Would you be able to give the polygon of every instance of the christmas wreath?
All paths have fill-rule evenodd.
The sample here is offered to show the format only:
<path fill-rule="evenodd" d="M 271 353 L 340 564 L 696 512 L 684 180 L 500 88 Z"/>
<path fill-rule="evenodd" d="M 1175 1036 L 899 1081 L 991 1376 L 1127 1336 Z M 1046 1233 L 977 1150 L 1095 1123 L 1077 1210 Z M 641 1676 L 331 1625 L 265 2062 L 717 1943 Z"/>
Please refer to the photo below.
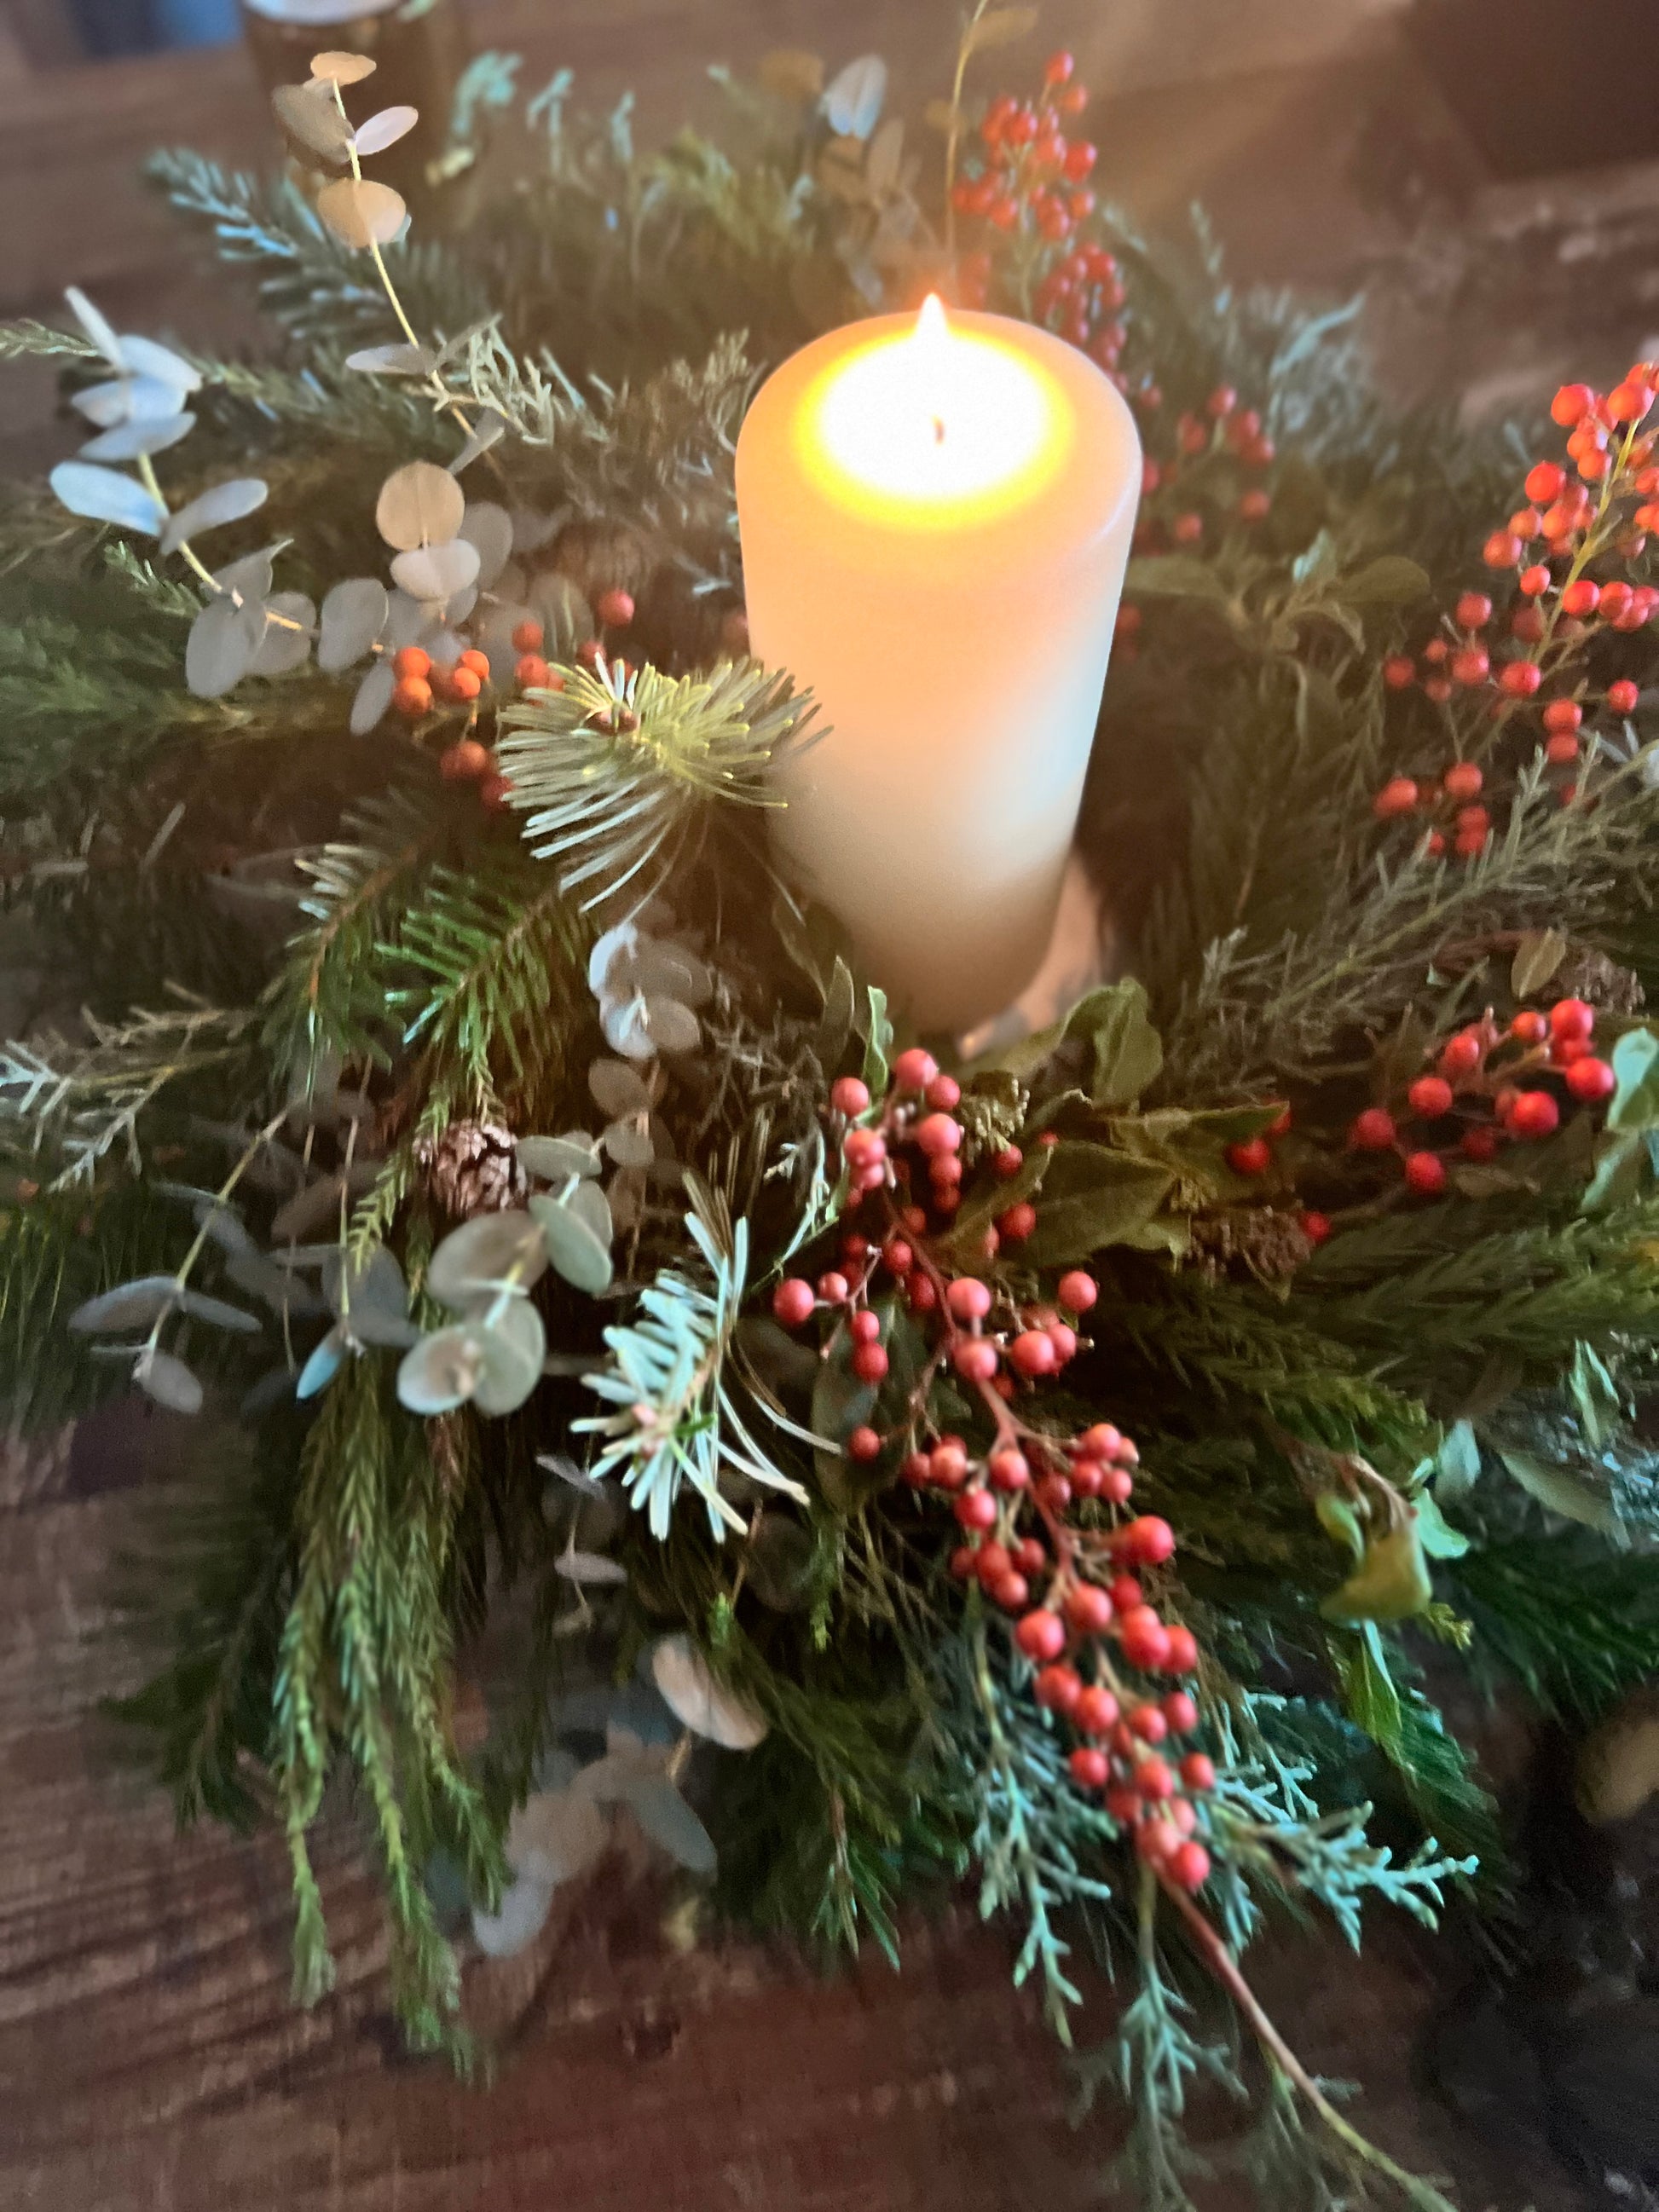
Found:
<path fill-rule="evenodd" d="M 283 326 L 272 361 L 216 361 L 117 331 L 73 292 L 74 328 L 9 325 L 0 350 L 56 359 L 90 441 L 0 518 L 0 775 L 11 912 L 52 949 L 48 999 L 5 1052 L 0 1332 L 10 1415 L 35 1431 L 128 1388 L 215 1425 L 210 1471 L 169 1493 L 150 1607 L 178 1640 L 128 1717 L 148 1732 L 181 1817 L 277 1822 L 292 1855 L 298 1997 L 327 1990 L 331 1956 L 307 1835 L 337 1783 L 383 1871 L 395 1996 L 413 2041 L 466 2057 L 459 1959 L 522 1946 L 629 1820 L 750 1925 L 896 1952 L 900 1902 L 966 1876 L 1068 2040 L 1090 1956 L 1123 1982 L 1088 2076 L 1124 2094 L 1133 2202 L 1185 2205 L 1184 2100 L 1200 2077 L 1260 2092 L 1253 2170 L 1275 2207 L 1370 2179 L 1442 2206 L 1335 2107 L 1252 1995 L 1242 1960 L 1274 1908 L 1316 1905 L 1355 1944 L 1368 1899 L 1430 1920 L 1455 1888 L 1478 1903 L 1504 1879 L 1495 1807 L 1425 1686 L 1461 1668 L 1586 1723 L 1659 1662 L 1659 1468 L 1652 1447 L 1659 1103 L 1651 701 L 1656 363 L 1604 394 L 1570 386 L 1526 438 L 1390 410 L 1370 386 L 1351 314 L 1228 290 L 1210 239 L 1155 252 L 1094 197 L 1067 56 L 1029 94 L 969 104 L 977 55 L 1028 27 L 1028 11 L 979 9 L 920 158 L 882 112 L 882 67 L 778 54 L 730 93 L 730 137 L 635 152 L 626 112 L 583 121 L 562 79 L 522 101 L 507 57 L 472 65 L 419 222 L 362 166 L 411 123 L 407 108 L 350 119 L 364 61 L 330 53 L 276 101 L 296 161 L 270 185 L 172 154 L 155 173 Z M 731 455 L 756 374 L 827 327 L 928 289 L 1034 320 L 1092 353 L 1133 402 L 1152 456 L 1079 841 L 1122 938 L 1125 975 L 988 1063 L 911 1036 L 769 846 L 773 763 L 810 735 L 811 702 L 746 656 Z M 948 217 L 924 210 L 942 147 Z"/>

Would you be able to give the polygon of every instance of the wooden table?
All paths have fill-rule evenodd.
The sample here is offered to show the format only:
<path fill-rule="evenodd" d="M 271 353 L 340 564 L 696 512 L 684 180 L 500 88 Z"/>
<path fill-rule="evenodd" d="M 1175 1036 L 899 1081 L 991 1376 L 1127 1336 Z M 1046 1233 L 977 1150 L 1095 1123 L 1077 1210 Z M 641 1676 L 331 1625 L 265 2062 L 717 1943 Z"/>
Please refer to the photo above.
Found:
<path fill-rule="evenodd" d="M 912 1931 L 902 1978 L 872 1960 L 823 1985 L 796 1960 L 726 1939 L 682 1954 L 665 1942 L 650 1887 L 614 1870 L 523 1960 L 470 1970 L 471 2002 L 501 2036 L 501 2086 L 486 2096 L 401 2056 L 386 2008 L 376 1905 L 340 1821 L 322 1844 L 342 1978 L 337 1995 L 305 2016 L 288 2004 L 289 1890 L 280 1849 L 206 1832 L 177 1842 L 164 1802 L 119 1765 L 97 1701 L 135 1680 L 138 1662 L 109 1621 L 109 1572 L 185 1447 L 179 1425 L 136 1412 L 112 1449 L 106 1425 L 46 1459 L 12 1455 L 0 1489 L 0 2205 L 64 2212 L 441 2212 L 569 2205 L 581 2212 L 1078 2212 L 1092 2203 L 1106 2136 L 1067 2131 L 1066 2076 L 1027 2000 L 1010 1991 L 1005 1943 L 968 1916 Z M 0 312 L 40 311 L 68 280 L 88 285 L 125 326 L 235 337 L 241 315 L 132 179 L 153 145 L 185 141 L 244 161 L 264 155 L 268 123 L 239 50 L 0 82 Z M 1358 61 L 1317 74 L 1283 67 L 1193 92 L 1149 88 L 1096 121 L 1109 179 L 1155 216 L 1207 190 L 1251 270 L 1334 276 L 1389 242 L 1389 224 L 1336 189 L 1374 72 Z M 826 38 L 821 0 L 724 0 L 712 22 L 670 0 L 497 0 L 479 13 L 480 42 L 526 48 L 535 68 L 568 63 L 596 100 L 636 84 L 647 131 L 678 119 L 698 61 L 821 40 L 838 60 L 872 46 L 890 55 L 902 98 L 931 91 L 938 77 L 938 18 L 910 0 L 839 0 Z M 1401 2156 L 1468 2177 L 1470 2205 L 1522 2201 L 1411 2087 L 1410 2047 L 1435 1995 L 1419 1946 L 1388 1934 L 1357 1975 L 1331 1943 L 1291 1945 L 1268 1963 L 1265 1988 L 1316 2065 L 1370 2082 L 1370 2124 Z M 39 469 L 55 438 L 51 375 L 8 373 L 0 388 L 0 465 Z M 1089 52 L 1105 16 L 1077 1 L 1054 8 L 1051 27 Z M 1541 2179 L 1527 2192 L 1540 2208 L 1570 2203 Z"/>

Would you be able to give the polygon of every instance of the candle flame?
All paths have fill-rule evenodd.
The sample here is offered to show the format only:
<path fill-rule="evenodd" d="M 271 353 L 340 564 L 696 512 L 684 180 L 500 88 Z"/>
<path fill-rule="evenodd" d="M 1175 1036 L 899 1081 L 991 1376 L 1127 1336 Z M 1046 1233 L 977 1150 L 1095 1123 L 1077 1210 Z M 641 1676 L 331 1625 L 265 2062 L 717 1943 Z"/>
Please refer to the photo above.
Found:
<path fill-rule="evenodd" d="M 947 349 L 951 335 L 944 305 L 938 293 L 929 292 L 920 308 L 912 341 L 919 360 L 925 363 L 924 373 L 931 394 L 930 419 L 934 445 L 944 445 L 946 431 L 942 395 L 948 366 Z"/>
<path fill-rule="evenodd" d="M 942 300 L 937 293 L 930 293 L 924 301 L 918 313 L 915 336 L 918 343 L 933 349 L 949 335 L 949 325 Z"/>

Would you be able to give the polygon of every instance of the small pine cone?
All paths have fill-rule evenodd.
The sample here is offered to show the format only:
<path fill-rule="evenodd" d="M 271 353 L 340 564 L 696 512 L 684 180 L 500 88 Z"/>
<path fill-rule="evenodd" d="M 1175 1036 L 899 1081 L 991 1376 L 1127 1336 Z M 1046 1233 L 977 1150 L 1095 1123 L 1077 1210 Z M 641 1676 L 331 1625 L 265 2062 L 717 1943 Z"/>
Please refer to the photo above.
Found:
<path fill-rule="evenodd" d="M 554 543 L 552 565 L 556 573 L 567 578 L 592 605 L 606 591 L 618 588 L 640 601 L 658 558 L 643 535 L 627 526 L 600 520 L 574 520 L 565 526 Z"/>
<path fill-rule="evenodd" d="M 428 1190 L 440 1206 L 451 1216 L 464 1219 L 482 1212 L 503 1210 L 519 1203 L 525 1191 L 525 1178 L 518 1163 L 511 1133 L 500 1124 L 458 1120 L 436 1137 L 418 1139 L 415 1147 L 416 1160 L 426 1176 Z"/>
<path fill-rule="evenodd" d="M 1242 1267 L 1264 1284 L 1285 1280 L 1307 1261 L 1315 1249 L 1297 1213 L 1268 1206 L 1253 1206 L 1208 1217 L 1195 1217 L 1190 1224 L 1189 1256 L 1208 1279 L 1216 1281 Z"/>
<path fill-rule="evenodd" d="M 1618 963 L 1600 951 L 1589 947 L 1573 946 L 1549 984 L 1552 992 L 1562 997 L 1577 997 L 1610 1014 L 1623 1016 L 1637 1013 L 1645 1004 L 1645 992 L 1635 972 Z"/>

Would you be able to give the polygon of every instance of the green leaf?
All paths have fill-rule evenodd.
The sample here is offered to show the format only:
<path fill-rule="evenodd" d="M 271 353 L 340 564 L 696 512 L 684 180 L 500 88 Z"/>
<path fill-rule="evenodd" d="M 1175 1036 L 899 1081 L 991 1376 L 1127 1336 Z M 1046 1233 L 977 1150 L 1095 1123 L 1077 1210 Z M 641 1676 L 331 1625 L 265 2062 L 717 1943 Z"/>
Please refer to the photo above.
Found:
<path fill-rule="evenodd" d="M 1133 979 L 1092 992 L 1066 1018 L 1066 1036 L 1087 1041 L 1093 1054 L 1088 1087 L 1094 1104 L 1108 1109 L 1131 1105 L 1147 1090 L 1162 1068 L 1164 1055 L 1162 1040 L 1148 1018 L 1145 987 Z"/>
<path fill-rule="evenodd" d="M 526 1212 L 514 1209 L 477 1216 L 448 1235 L 435 1250 L 428 1270 L 427 1287 L 432 1297 L 452 1307 L 467 1307 L 510 1279 L 520 1291 L 526 1291 L 544 1270 L 548 1257 L 539 1226 Z"/>
<path fill-rule="evenodd" d="M 1213 569 L 1201 560 L 1185 555 L 1142 556 L 1130 561 L 1125 578 L 1124 591 L 1137 595 L 1201 599 L 1224 603 L 1230 595 Z"/>
<path fill-rule="evenodd" d="M 845 960 L 836 956 L 819 1025 L 815 1048 L 821 1067 L 832 1073 L 839 1067 L 851 1036 L 855 1010 L 855 988 L 852 973 Z"/>
<path fill-rule="evenodd" d="M 1407 605 L 1422 599 L 1430 588 L 1430 576 L 1418 562 L 1403 556 L 1384 555 L 1356 573 L 1341 578 L 1339 587 L 1341 599 L 1351 605 Z"/>
<path fill-rule="evenodd" d="M 1654 1157 L 1655 1131 L 1634 1129 L 1623 1132 L 1605 1131 L 1595 1145 L 1595 1169 L 1580 1201 L 1580 1212 L 1586 1215 L 1602 1213 L 1634 1202 L 1640 1195 L 1644 1183 L 1656 1170 Z"/>
<path fill-rule="evenodd" d="M 555 1137 L 531 1135 L 515 1139 L 514 1149 L 519 1165 L 528 1174 L 552 1182 L 561 1182 L 573 1176 L 586 1178 L 599 1176 L 604 1165 L 586 1132 L 569 1135 Z"/>
<path fill-rule="evenodd" d="M 1609 1057 L 1618 1082 L 1607 1109 L 1605 1125 L 1609 1130 L 1644 1130 L 1659 1127 L 1659 1037 L 1650 1027 L 1642 1026 L 1627 1030 L 1616 1042 Z"/>
<path fill-rule="evenodd" d="M 1590 1345 L 1581 1340 L 1577 1346 L 1568 1380 L 1569 1389 L 1586 1439 L 1593 1450 L 1601 1451 L 1622 1425 L 1626 1413 L 1617 1385 L 1608 1369 Z"/>
<path fill-rule="evenodd" d="M 887 993 L 876 986 L 868 986 L 866 992 L 868 1017 L 862 1077 L 873 1098 L 884 1096 L 889 1086 L 890 1057 L 894 1040 L 893 1026 L 888 1013 Z"/>
<path fill-rule="evenodd" d="M 1327 1492 L 1318 1495 L 1314 1501 L 1316 1515 L 1322 1526 L 1333 1540 L 1346 1547 L 1356 1561 L 1363 1557 L 1365 1542 L 1364 1534 L 1357 1511 L 1349 1501 L 1334 1492 Z"/>
<path fill-rule="evenodd" d="M 1470 1548 L 1470 1538 L 1451 1526 L 1445 1519 L 1433 1490 L 1424 1489 L 1413 1499 L 1419 1516 L 1419 1534 L 1424 1553 L 1432 1559 L 1454 1559 L 1462 1557 Z"/>
<path fill-rule="evenodd" d="M 1333 1634 L 1328 1647 L 1340 1686 L 1343 1706 L 1350 1719 L 1393 1760 L 1401 1748 L 1402 1714 L 1401 1698 L 1388 1668 L 1385 1647 L 1375 1624 L 1368 1620 L 1354 1632 Z"/>
<path fill-rule="evenodd" d="M 532 1194 L 528 1202 L 555 1269 L 568 1283 L 592 1297 L 609 1288 L 612 1272 L 610 1253 L 592 1226 L 579 1216 L 574 1208 L 542 1194 Z"/>
<path fill-rule="evenodd" d="M 1622 1528 L 1610 1496 L 1569 1468 L 1546 1462 L 1526 1450 L 1504 1445 L 1499 1447 L 1500 1456 L 1514 1480 L 1547 1510 L 1617 1540 Z"/>
<path fill-rule="evenodd" d="M 1432 1599 L 1432 1589 L 1423 1555 L 1415 1512 L 1368 1542 L 1363 1558 L 1352 1575 L 1322 1601 L 1320 1611 L 1327 1620 L 1345 1623 L 1401 1620 L 1421 1613 Z"/>
<path fill-rule="evenodd" d="M 1559 968 L 1569 949 L 1566 936 L 1552 927 L 1525 933 L 1517 946 L 1510 967 L 1510 991 L 1516 999 L 1525 1000 L 1543 990 Z"/>
<path fill-rule="evenodd" d="M 1065 1139 L 1054 1148 L 1043 1182 L 1036 1228 L 1022 1249 L 1022 1257 L 1034 1267 L 1044 1267 L 1085 1261 L 1106 1246 L 1135 1243 L 1151 1226 L 1176 1182 L 1172 1171 L 1109 1146 Z"/>

